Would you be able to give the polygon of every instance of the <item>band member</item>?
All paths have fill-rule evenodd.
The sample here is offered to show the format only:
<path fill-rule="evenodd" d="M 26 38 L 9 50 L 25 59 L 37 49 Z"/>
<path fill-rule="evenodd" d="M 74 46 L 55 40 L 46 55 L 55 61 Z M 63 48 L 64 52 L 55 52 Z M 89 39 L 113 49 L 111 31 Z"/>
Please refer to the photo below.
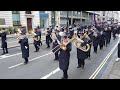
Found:
<path fill-rule="evenodd" d="M 101 32 L 100 30 L 99 37 L 99 42 L 100 50 L 104 49 L 103 48 L 104 43 L 105 39 L 105 37 L 102 30 Z"/>
<path fill-rule="evenodd" d="M 39 42 L 39 47 L 41 45 L 42 47 L 41 35 L 41 31 L 39 26 L 38 25 L 36 34 L 40 37 Z"/>
<path fill-rule="evenodd" d="M 60 47 L 56 47 L 59 45 L 56 39 L 53 41 L 53 52 L 55 52 L 54 55 L 55 53 L 55 59 L 53 60 L 59 60 L 58 54 L 59 52 L 58 48 Z M 60 41 L 61 41 L 61 36 L 59 34 L 59 30 L 56 30 L 55 34 L 57 39 Z M 56 50 L 57 50 L 58 51 L 56 51 Z"/>
<path fill-rule="evenodd" d="M 36 35 L 34 37 L 34 44 L 36 51 L 34 52 L 38 52 L 40 48 L 39 47 L 39 37 L 40 36 Z"/>
<path fill-rule="evenodd" d="M 90 44 L 89 42 L 90 48 L 87 53 L 87 56 L 90 61 L 91 57 L 90 59 L 91 53 L 91 49 L 93 37 L 93 33 L 90 29 L 90 34 L 87 35 L 90 37 Z"/>
<path fill-rule="evenodd" d="M 106 48 L 109 41 L 109 32 L 107 27 L 106 26 L 104 30 L 105 36 L 105 42 Z"/>
<path fill-rule="evenodd" d="M 118 61 L 120 60 L 120 42 L 119 40 L 118 47 L 118 54 L 117 52 L 118 56 L 116 57 L 119 57 L 115 60 Z"/>
<path fill-rule="evenodd" d="M 19 42 L 21 47 L 22 55 L 22 59 L 23 57 L 25 61 L 24 64 L 27 64 L 28 63 L 29 51 L 29 47 L 28 40 L 26 36 L 26 33 L 24 31 L 20 31 L 23 32 L 21 34 L 22 38 L 19 39 Z"/>
<path fill-rule="evenodd" d="M 81 68 L 80 67 L 84 68 L 85 63 L 85 59 L 87 59 L 87 55 L 86 52 L 85 52 L 80 49 L 79 48 L 79 43 L 77 43 L 77 54 L 78 64 L 77 68 Z M 80 45 L 82 46 L 86 45 L 88 43 L 85 37 L 84 38 L 84 33 L 80 33 L 80 36 L 79 36 L 81 40 L 85 41 Z"/>
<path fill-rule="evenodd" d="M 50 38 L 51 32 L 50 33 L 49 28 L 47 28 L 46 35 L 46 40 L 47 48 L 50 48 L 50 44 L 51 36 Z"/>
<path fill-rule="evenodd" d="M 113 38 L 115 41 L 116 37 L 116 27 L 114 27 L 113 30 Z"/>
<path fill-rule="evenodd" d="M 97 53 L 97 50 L 99 42 L 98 34 L 96 30 L 95 31 L 93 35 L 93 41 L 94 53 L 98 54 Z"/>
<path fill-rule="evenodd" d="M 60 49 L 59 60 L 59 67 L 63 72 L 63 77 L 60 79 L 67 79 L 68 77 L 67 71 L 69 67 L 70 54 L 71 48 L 71 43 L 70 43 L 68 44 L 67 44 L 66 49 L 67 50 Z M 67 36 L 64 36 L 63 41 L 63 43 L 67 43 L 69 41 L 68 40 Z"/>
<path fill-rule="evenodd" d="M 112 33 L 111 28 L 110 26 L 108 29 L 108 37 L 109 35 L 108 39 L 108 43 L 110 43 L 111 39 L 111 31 Z"/>
<path fill-rule="evenodd" d="M 4 30 L 3 28 L 2 33 L 0 33 L 1 41 L 1 47 L 3 50 L 2 56 L 3 55 L 5 54 L 8 53 L 7 43 L 6 32 L 4 31 L 5 29 Z"/>

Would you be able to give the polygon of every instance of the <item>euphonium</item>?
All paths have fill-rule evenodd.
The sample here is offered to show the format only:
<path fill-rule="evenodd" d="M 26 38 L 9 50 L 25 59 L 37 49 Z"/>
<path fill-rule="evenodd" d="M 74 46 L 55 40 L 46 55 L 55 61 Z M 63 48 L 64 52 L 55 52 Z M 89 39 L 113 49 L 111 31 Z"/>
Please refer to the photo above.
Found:
<path fill-rule="evenodd" d="M 81 45 L 84 41 L 77 37 L 75 42 L 74 45 L 79 49 L 85 52 L 86 52 L 90 49 L 90 45 L 88 44 L 86 44 L 86 45 L 82 47 Z M 85 39 L 86 37 L 89 41 L 90 40 L 89 35 L 88 37 L 87 33 L 83 34 L 85 35 Z"/>

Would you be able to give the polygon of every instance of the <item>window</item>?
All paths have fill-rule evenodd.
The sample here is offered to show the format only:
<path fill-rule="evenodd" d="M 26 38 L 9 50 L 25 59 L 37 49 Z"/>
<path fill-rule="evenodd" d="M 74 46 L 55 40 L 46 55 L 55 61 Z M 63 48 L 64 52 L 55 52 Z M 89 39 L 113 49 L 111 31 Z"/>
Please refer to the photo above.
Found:
<path fill-rule="evenodd" d="M 18 11 L 12 11 L 12 14 L 20 14 L 20 12 Z"/>
<path fill-rule="evenodd" d="M 25 11 L 25 14 L 32 14 L 31 11 Z"/>
<path fill-rule="evenodd" d="M 38 11 L 41 13 L 45 13 L 45 11 Z"/>
<path fill-rule="evenodd" d="M 5 18 L 0 18 L 0 25 L 5 25 Z"/>
<path fill-rule="evenodd" d="M 13 25 L 14 26 L 19 26 L 20 24 L 20 12 L 18 11 L 13 11 L 12 13 Z"/>

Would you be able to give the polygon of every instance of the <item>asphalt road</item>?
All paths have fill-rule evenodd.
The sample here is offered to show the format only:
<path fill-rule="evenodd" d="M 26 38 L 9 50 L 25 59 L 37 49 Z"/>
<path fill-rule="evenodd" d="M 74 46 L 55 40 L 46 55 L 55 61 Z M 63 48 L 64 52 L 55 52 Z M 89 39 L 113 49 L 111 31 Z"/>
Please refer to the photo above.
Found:
<path fill-rule="evenodd" d="M 30 46 L 30 55 L 29 59 L 30 61 L 27 65 L 21 64 L 25 61 L 21 58 L 21 52 L 20 47 L 13 48 L 9 49 L 9 54 L 3 55 L 0 56 L 0 79 L 39 79 L 43 78 L 48 79 L 60 79 L 62 76 L 62 71 L 58 68 L 59 66 L 58 61 L 54 61 L 54 54 L 52 54 L 46 55 L 52 50 L 45 47 L 47 47 L 45 43 L 46 42 L 43 42 L 43 46 L 41 47 L 39 52 L 35 52 L 34 53 L 35 49 L 32 43 Z M 118 40 L 117 38 L 116 40 L 112 40 L 108 47 L 104 47 L 103 50 L 99 50 L 99 47 L 98 50 L 98 54 L 93 53 L 93 48 L 92 46 L 91 55 L 91 60 L 86 59 L 85 69 L 79 68 L 77 68 L 77 54 L 75 46 L 73 45 L 70 58 L 70 63 L 68 72 L 69 78 L 70 79 L 89 79 L 92 74 L 93 74 L 100 64 L 111 50 L 116 44 Z M 105 65 L 98 74 L 96 78 L 99 79 L 105 70 L 108 64 L 105 64 Z M 2 53 L 2 50 L 0 50 L 0 53 Z M 110 60 L 109 59 L 107 63 L 109 63 Z"/>

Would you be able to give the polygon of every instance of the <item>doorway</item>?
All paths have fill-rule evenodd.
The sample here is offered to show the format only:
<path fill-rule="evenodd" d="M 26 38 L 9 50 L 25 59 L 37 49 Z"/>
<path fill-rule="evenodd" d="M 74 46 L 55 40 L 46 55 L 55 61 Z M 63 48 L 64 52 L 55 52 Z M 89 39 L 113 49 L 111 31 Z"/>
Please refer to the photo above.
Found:
<path fill-rule="evenodd" d="M 32 29 L 32 18 L 27 18 L 27 27 L 28 31 Z"/>

